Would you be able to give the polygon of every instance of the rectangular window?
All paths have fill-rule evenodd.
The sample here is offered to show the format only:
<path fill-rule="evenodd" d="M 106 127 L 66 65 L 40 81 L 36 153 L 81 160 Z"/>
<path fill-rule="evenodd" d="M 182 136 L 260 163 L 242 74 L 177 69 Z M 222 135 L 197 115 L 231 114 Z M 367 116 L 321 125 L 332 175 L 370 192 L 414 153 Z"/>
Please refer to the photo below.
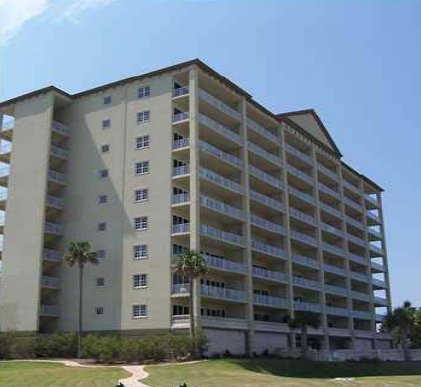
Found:
<path fill-rule="evenodd" d="M 97 227 L 98 231 L 102 231 L 106 230 L 107 226 L 106 222 L 102 222 L 98 223 Z"/>
<path fill-rule="evenodd" d="M 104 204 L 108 202 L 108 196 L 106 195 L 99 195 L 98 198 L 98 204 Z"/>
<path fill-rule="evenodd" d="M 96 251 L 97 259 L 105 259 L 106 255 L 106 251 L 104 250 L 98 250 Z"/>
<path fill-rule="evenodd" d="M 140 244 L 138 245 L 134 245 L 133 248 L 133 258 L 136 259 L 144 259 L 148 257 L 148 249 L 146 244 Z"/>
<path fill-rule="evenodd" d="M 144 110 L 146 111 L 138 112 L 137 115 L 137 123 L 145 123 L 150 121 L 150 111 L 148 110 Z"/>
<path fill-rule="evenodd" d="M 109 152 L 110 148 L 110 145 L 109 144 L 105 144 L 101 146 L 101 151 L 102 153 L 106 153 Z"/>
<path fill-rule="evenodd" d="M 133 275 L 133 287 L 136 288 L 142 288 L 147 287 L 147 274 L 135 274 L 137 275 Z"/>
<path fill-rule="evenodd" d="M 135 165 L 135 171 L 136 175 L 139 175 L 149 173 L 150 168 L 149 167 L 149 161 L 144 161 L 140 162 L 137 162 Z"/>
<path fill-rule="evenodd" d="M 134 220 L 134 226 L 135 230 L 144 230 L 148 228 L 148 218 L 147 216 L 143 216 L 141 217 L 135 217 Z"/>
<path fill-rule="evenodd" d="M 148 313 L 147 309 L 147 305 L 133 305 L 132 308 L 132 317 L 134 318 L 138 318 L 147 317 Z"/>
<path fill-rule="evenodd" d="M 109 175 L 108 169 L 103 169 L 99 171 L 99 177 L 102 178 L 107 178 Z"/>
<path fill-rule="evenodd" d="M 104 314 L 104 308 L 102 307 L 96 307 L 95 309 L 95 313 L 98 315 L 100 315 Z"/>
<path fill-rule="evenodd" d="M 103 129 L 110 128 L 111 124 L 111 120 L 109 119 L 105 119 L 107 120 L 103 120 L 102 123 L 102 127 Z"/>
<path fill-rule="evenodd" d="M 149 148 L 150 144 L 150 136 L 148 135 L 143 135 L 145 136 L 140 136 L 136 138 L 136 149 L 140 150 L 143 149 Z"/>
<path fill-rule="evenodd" d="M 102 277 L 98 278 L 96 278 L 96 286 L 99 287 L 105 286 L 105 279 Z"/>
<path fill-rule="evenodd" d="M 146 86 L 138 88 L 138 98 L 145 98 L 150 96 L 150 86 Z"/>
<path fill-rule="evenodd" d="M 110 104 L 112 101 L 112 97 L 110 96 L 105 96 L 103 100 L 103 103 L 106 104 Z"/>
<path fill-rule="evenodd" d="M 149 198 L 148 189 L 137 189 L 136 191 L 135 189 L 134 196 L 135 202 L 143 202 L 148 200 Z"/>

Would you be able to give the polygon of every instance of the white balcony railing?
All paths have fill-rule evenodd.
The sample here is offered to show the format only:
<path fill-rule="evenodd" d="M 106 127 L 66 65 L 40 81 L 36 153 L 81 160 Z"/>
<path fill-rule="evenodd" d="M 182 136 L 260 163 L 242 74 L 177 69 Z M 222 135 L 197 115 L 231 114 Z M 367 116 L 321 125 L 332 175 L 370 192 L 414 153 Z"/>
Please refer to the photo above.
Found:
<path fill-rule="evenodd" d="M 300 254 L 294 253 L 293 252 L 292 257 L 293 261 L 300 264 L 310 267 L 314 268 L 318 268 L 319 266 L 319 264 L 317 260 L 311 258 Z"/>
<path fill-rule="evenodd" d="M 353 200 L 348 198 L 349 197 L 344 196 L 343 199 L 344 203 L 347 205 L 360 212 L 363 212 L 363 206 L 359 203 L 358 203 Z"/>
<path fill-rule="evenodd" d="M 201 284 L 201 295 L 225 300 L 245 302 L 247 298 L 245 293 L 247 292 L 238 290 L 220 287 L 210 286 Z"/>
<path fill-rule="evenodd" d="M 264 172 L 252 165 L 249 165 L 248 169 L 249 169 L 250 176 L 251 175 L 256 178 L 263 181 L 272 186 L 280 189 L 284 189 L 284 184 L 282 181 L 275 177 Z"/>
<path fill-rule="evenodd" d="M 69 151 L 65 149 L 52 145 L 51 146 L 50 151 L 52 155 L 63 159 L 67 159 L 69 154 Z"/>
<path fill-rule="evenodd" d="M 230 164 L 240 168 L 244 165 L 243 164 L 242 160 L 241 160 L 235 156 L 223 151 L 212 145 L 203 141 L 199 141 L 199 149 L 204 152 L 211 154 L 216 157 Z"/>
<path fill-rule="evenodd" d="M 384 268 L 383 264 L 377 262 L 371 261 L 371 268 L 376 270 L 382 272 L 385 270 L 385 266 Z"/>
<path fill-rule="evenodd" d="M 288 187 L 288 192 L 293 195 L 309 203 L 314 205 L 315 204 L 315 200 L 314 196 L 311 195 L 303 192 L 291 186 Z"/>
<path fill-rule="evenodd" d="M 381 224 L 381 218 L 373 213 L 369 211 L 367 211 L 366 214 L 367 217 L 374 221 L 378 224 Z"/>
<path fill-rule="evenodd" d="M 348 294 L 347 288 L 343 287 L 329 284 L 325 284 L 324 287 L 325 292 L 336 295 L 345 296 L 345 298 Z"/>
<path fill-rule="evenodd" d="M 200 168 L 199 172 L 199 176 L 202 178 L 211 182 L 238 194 L 244 194 L 245 190 L 243 186 L 237 183 L 214 172 L 204 168 Z"/>
<path fill-rule="evenodd" d="M 253 267 L 252 272 L 253 270 L 253 276 L 263 278 L 280 282 L 287 282 L 288 278 L 287 274 L 280 272 L 262 268 L 258 267 Z"/>
<path fill-rule="evenodd" d="M 272 256 L 279 258 L 286 259 L 286 253 L 284 249 L 267 244 L 256 240 L 252 240 L 252 248 L 256 251 Z"/>
<path fill-rule="evenodd" d="M 241 137 L 236 133 L 232 130 L 222 125 L 210 118 L 200 113 L 199 118 L 199 122 L 207 127 L 213 131 L 221 135 L 238 144 L 242 143 Z"/>
<path fill-rule="evenodd" d="M 313 160 L 311 156 L 290 145 L 286 143 L 285 145 L 285 149 L 290 153 L 293 154 L 302 160 L 312 165 L 313 164 Z"/>
<path fill-rule="evenodd" d="M 312 225 L 316 225 L 317 223 L 315 218 L 314 217 L 300 211 L 290 206 L 289 209 L 289 214 L 295 218 L 303 221 Z"/>
<path fill-rule="evenodd" d="M 53 126 L 53 130 L 67 136 L 70 136 L 70 128 L 62 123 L 57 121 L 53 121 L 52 128 Z"/>
<path fill-rule="evenodd" d="M 4 131 L 9 130 L 14 128 L 14 122 L 15 124 L 14 120 L 10 120 L 12 121 L 4 122 L 3 121 L 2 125 L 0 125 L 0 131 Z"/>
<path fill-rule="evenodd" d="M 250 118 L 247 118 L 247 125 L 250 129 L 264 137 L 270 141 L 276 144 L 279 140 L 277 135 L 272 132 L 256 122 Z"/>
<path fill-rule="evenodd" d="M 324 271 L 336 274 L 342 276 L 347 276 L 347 274 L 346 270 L 340 267 L 333 265 L 324 263 L 326 264 L 323 265 Z"/>
<path fill-rule="evenodd" d="M 290 233 L 291 238 L 298 240 L 302 242 L 313 246 L 317 246 L 317 242 L 316 238 L 313 237 L 303 233 L 293 230 L 291 230 Z"/>
<path fill-rule="evenodd" d="M 174 150 L 186 147 L 190 146 L 189 145 L 189 138 L 181 138 L 183 139 L 174 140 L 172 144 L 172 149 Z"/>
<path fill-rule="evenodd" d="M 188 294 L 190 290 L 190 286 L 189 283 L 184 283 L 182 284 L 172 284 L 172 288 L 171 290 L 172 294 Z"/>
<path fill-rule="evenodd" d="M 173 224 L 172 227 L 172 232 L 173 234 L 186 233 L 190 232 L 190 224 L 188 223 L 183 223 L 181 224 Z"/>
<path fill-rule="evenodd" d="M 320 171 L 327 176 L 336 181 L 339 181 L 339 177 L 336 173 L 332 171 L 328 168 L 319 163 L 317 165 L 318 170 Z"/>
<path fill-rule="evenodd" d="M 365 247 L 366 247 L 367 244 L 366 241 L 361 238 L 360 238 L 349 233 L 347 233 L 346 236 L 348 240 L 360 246 Z"/>
<path fill-rule="evenodd" d="M 308 288 L 315 290 L 320 290 L 321 286 L 319 282 L 312 280 L 307 279 L 302 277 L 294 276 L 293 277 L 293 284 L 297 286 Z"/>
<path fill-rule="evenodd" d="M 385 281 L 375 278 L 372 278 L 372 284 L 380 288 L 387 288 L 386 283 Z"/>
<path fill-rule="evenodd" d="M 243 274 L 247 272 L 247 268 L 246 265 L 233 261 L 213 256 L 205 253 L 204 257 L 209 266 L 220 269 L 234 272 L 241 273 Z"/>
<path fill-rule="evenodd" d="M 326 313 L 328 314 L 342 316 L 347 317 L 349 316 L 349 312 L 348 309 L 340 307 L 336 307 L 326 306 L 325 309 Z"/>
<path fill-rule="evenodd" d="M 47 233 L 59 235 L 62 235 L 63 233 L 63 226 L 60 224 L 49 222 L 45 222 L 44 227 L 44 231 Z"/>
<path fill-rule="evenodd" d="M 337 218 L 342 219 L 342 212 L 336 208 L 324 203 L 320 201 L 319 204 L 320 208 L 326 212 L 337 217 Z"/>
<path fill-rule="evenodd" d="M 370 251 L 371 251 L 381 256 L 385 253 L 384 252 L 382 248 L 375 245 L 371 243 L 368 244 Z"/>
<path fill-rule="evenodd" d="M 364 282 L 368 282 L 369 280 L 369 276 L 365 274 L 356 272 L 355 271 L 351 271 L 350 274 L 351 278 L 357 280 Z"/>
<path fill-rule="evenodd" d="M 346 221 L 347 222 L 352 225 L 359 229 L 364 230 L 364 224 L 362 222 L 355 219 L 351 217 L 346 215 L 345 217 Z"/>
<path fill-rule="evenodd" d="M 376 198 L 369 196 L 371 195 L 366 194 L 364 197 L 366 200 L 377 207 L 381 206 L 380 205 L 380 203 Z"/>
<path fill-rule="evenodd" d="M 269 221 L 259 216 L 252 214 L 251 217 L 251 222 L 253 225 L 281 235 L 286 235 L 286 229 L 282 226 L 276 223 L 272 222 Z"/>
<path fill-rule="evenodd" d="M 190 194 L 187 192 L 184 193 L 172 195 L 172 204 L 177 204 L 188 203 L 190 200 Z"/>
<path fill-rule="evenodd" d="M 200 196 L 200 203 L 202 206 L 207 208 L 225 215 L 228 215 L 240 220 L 245 220 L 246 216 L 245 212 L 233 206 L 224 203 L 218 200 L 208 197 L 204 196 Z"/>
<path fill-rule="evenodd" d="M 331 188 L 320 182 L 318 184 L 319 190 L 337 199 L 341 199 L 341 194 L 335 190 Z"/>
<path fill-rule="evenodd" d="M 248 141 L 248 149 L 255 154 L 264 158 L 273 164 L 278 166 L 282 166 L 282 162 L 280 158 L 276 155 L 269 152 L 268 152 L 259 146 L 250 141 Z"/>
<path fill-rule="evenodd" d="M 341 237 L 343 236 L 343 232 L 342 230 L 330 225 L 326 223 L 321 221 L 320 223 L 321 229 L 328 232 L 336 235 Z"/>
<path fill-rule="evenodd" d="M 62 253 L 59 251 L 54 250 L 50 249 L 44 249 L 43 255 L 43 259 L 47 261 L 57 262 L 61 262 L 63 259 L 63 253 Z"/>
<path fill-rule="evenodd" d="M 48 206 L 55 207 L 61 209 L 63 208 L 64 204 L 64 200 L 61 198 L 49 195 L 46 198 L 46 203 Z"/>
<path fill-rule="evenodd" d="M 173 167 L 173 171 L 172 176 L 174 177 L 179 176 L 186 175 L 190 173 L 190 170 L 189 165 L 183 165 L 181 166 Z"/>
<path fill-rule="evenodd" d="M 187 120 L 189 119 L 189 113 L 187 112 L 180 112 L 178 113 L 174 113 L 173 116 L 172 122 L 175 123 Z"/>
<path fill-rule="evenodd" d="M 368 228 L 367 230 L 369 234 L 373 236 L 379 240 L 381 240 L 383 238 L 382 233 L 378 231 L 371 228 Z"/>
<path fill-rule="evenodd" d="M 189 88 L 187 87 L 178 87 L 173 90 L 173 97 L 177 97 L 189 94 Z"/>
<path fill-rule="evenodd" d="M 365 293 L 357 291 L 351 291 L 351 294 L 352 298 L 359 299 L 357 300 L 367 301 L 367 302 L 371 300 L 371 298 L 370 294 Z"/>
<path fill-rule="evenodd" d="M 291 165 L 288 165 L 287 168 L 288 172 L 289 172 L 293 175 L 310 184 L 314 184 L 314 180 L 313 176 L 311 176 L 297 168 Z"/>
<path fill-rule="evenodd" d="M 240 121 L 241 119 L 241 114 L 236 110 L 232 108 L 215 97 L 202 89 L 199 89 L 199 98 L 205 101 L 220 111 L 233 118 Z"/>
<path fill-rule="evenodd" d="M 359 188 L 350 183 L 344 179 L 342 181 L 343 187 L 348 189 L 353 192 L 359 195 L 361 195 L 361 192 Z"/>
<path fill-rule="evenodd" d="M 364 265 L 366 264 L 366 262 L 365 258 L 359 255 L 354 254 L 350 253 L 349 254 L 349 259 L 357 263 Z"/>
<path fill-rule="evenodd" d="M 353 310 L 351 314 L 352 316 L 352 317 L 360 319 L 366 319 L 370 320 L 374 317 L 372 313 L 370 312 L 363 311 Z"/>
<path fill-rule="evenodd" d="M 60 288 L 60 280 L 57 278 L 49 276 L 42 276 L 41 281 L 41 285 L 44 287 L 57 289 Z"/>
<path fill-rule="evenodd" d="M 336 246 L 330 244 L 326 242 L 323 242 L 323 250 L 327 251 L 342 257 L 346 254 L 345 253 L 343 249 Z"/>
<path fill-rule="evenodd" d="M 280 201 L 252 190 L 250 190 L 250 198 L 255 201 L 267 206 L 273 209 L 275 209 L 283 213 L 285 212 L 285 205 L 281 202 Z"/>
<path fill-rule="evenodd" d="M 61 184 L 65 184 L 66 182 L 66 175 L 55 171 L 53 170 L 49 170 L 48 173 L 48 177 L 50 181 L 56 182 Z"/>
<path fill-rule="evenodd" d="M 295 301 L 294 304 L 294 309 L 300 311 L 304 311 L 321 312 L 322 308 L 320 304 L 313 303 L 309 302 Z"/>
<path fill-rule="evenodd" d="M 254 303 L 256 304 L 275 307 L 282 308 L 288 308 L 289 306 L 288 300 L 283 298 L 273 296 L 258 294 L 254 294 Z"/>
<path fill-rule="evenodd" d="M 40 305 L 40 315 L 48 317 L 58 317 L 60 314 L 60 310 L 59 306 L 53 305 Z"/>
<path fill-rule="evenodd" d="M 222 241 L 239 245 L 244 245 L 244 237 L 240 235 L 230 232 L 224 231 L 211 227 L 207 225 L 201 225 L 200 230 L 201 234 L 208 237 Z"/>

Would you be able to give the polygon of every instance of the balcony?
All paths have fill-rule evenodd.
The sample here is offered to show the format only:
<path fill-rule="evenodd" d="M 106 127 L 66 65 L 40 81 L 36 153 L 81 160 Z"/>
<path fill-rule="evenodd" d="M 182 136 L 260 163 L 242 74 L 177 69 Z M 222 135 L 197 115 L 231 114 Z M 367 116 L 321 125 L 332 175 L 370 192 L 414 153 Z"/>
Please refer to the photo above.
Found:
<path fill-rule="evenodd" d="M 252 225 L 271 232 L 281 235 L 286 235 L 286 229 L 282 226 L 276 223 L 271 222 L 259 216 L 252 214 L 251 217 L 251 221 Z"/>
<path fill-rule="evenodd" d="M 2 167 L 4 168 L 0 168 L 0 186 L 5 187 L 9 186 L 8 185 L 9 173 L 9 167 Z"/>
<path fill-rule="evenodd" d="M 369 320 L 373 319 L 373 314 L 370 312 L 354 310 L 351 313 L 352 317 L 355 318 Z"/>
<path fill-rule="evenodd" d="M 217 287 L 205 285 L 201 284 L 201 295 L 205 297 L 213 298 L 230 301 L 242 302 L 246 302 L 247 298 L 245 291 L 236 290 L 227 288 Z"/>
<path fill-rule="evenodd" d="M 182 284 L 172 284 L 171 293 L 173 295 L 189 295 L 190 289 L 190 287 L 189 283 L 186 283 Z"/>
<path fill-rule="evenodd" d="M 199 172 L 199 176 L 204 179 L 223 188 L 228 190 L 237 194 L 244 194 L 245 190 L 243 186 L 235 182 L 216 173 L 204 168 L 200 168 Z"/>
<path fill-rule="evenodd" d="M 336 199 L 341 200 L 341 194 L 333 189 L 320 182 L 319 181 L 318 186 L 319 190 L 328 195 Z"/>
<path fill-rule="evenodd" d="M 293 277 L 293 285 L 314 290 L 320 290 L 321 288 L 321 286 L 319 282 L 312 280 L 307 279 L 302 277 L 294 276 Z"/>
<path fill-rule="evenodd" d="M 288 187 L 288 192 L 293 195 L 299 198 L 308 203 L 315 205 L 315 198 L 311 195 L 303 192 L 291 186 Z"/>
<path fill-rule="evenodd" d="M 322 230 L 330 233 L 340 237 L 343 237 L 343 231 L 326 223 L 321 221 L 320 224 Z"/>
<path fill-rule="evenodd" d="M 332 171 L 328 168 L 319 163 L 317 163 L 317 169 L 321 172 L 326 176 L 332 179 L 337 182 L 339 181 L 339 177 L 336 173 Z"/>
<path fill-rule="evenodd" d="M 49 222 L 45 222 L 44 227 L 44 232 L 49 234 L 58 235 L 60 236 L 63 235 L 63 226 L 60 224 Z"/>
<path fill-rule="evenodd" d="M 386 282 L 382 280 L 376 278 L 372 278 L 372 282 L 373 286 L 378 288 L 385 289 L 387 288 Z"/>
<path fill-rule="evenodd" d="M 382 233 L 378 231 L 371 228 L 368 228 L 367 230 L 370 238 L 373 240 L 382 240 L 383 238 Z"/>
<path fill-rule="evenodd" d="M 175 150 L 181 149 L 184 148 L 189 147 L 189 138 L 181 138 L 183 139 L 174 140 L 172 144 L 172 149 Z"/>
<path fill-rule="evenodd" d="M 46 204 L 47 206 L 55 208 L 61 210 L 64 208 L 64 200 L 61 198 L 49 195 L 46 198 Z"/>
<path fill-rule="evenodd" d="M 268 280 L 276 282 L 280 282 L 285 283 L 288 281 L 288 275 L 285 273 L 280 272 L 267 269 L 265 269 L 258 267 L 253 267 L 252 272 L 253 272 L 253 276 L 259 278 Z"/>
<path fill-rule="evenodd" d="M 360 212 L 363 212 L 363 206 L 360 204 L 352 200 L 345 196 L 343 198 L 344 203 L 350 207 L 351 207 L 356 210 Z"/>
<path fill-rule="evenodd" d="M 280 167 L 282 166 L 282 162 L 280 158 L 276 155 L 268 152 L 259 146 L 250 141 L 247 142 L 248 150 L 255 154 L 255 155 L 259 156 L 263 158 L 267 161 L 275 165 L 276 166 Z"/>
<path fill-rule="evenodd" d="M 343 257 L 345 256 L 345 253 L 343 249 L 336 246 L 330 244 L 326 242 L 323 242 L 322 246 L 325 251 L 329 252 L 338 256 Z"/>
<path fill-rule="evenodd" d="M 62 252 L 50 249 L 44 249 L 43 256 L 43 260 L 51 262 L 62 262 L 63 258 L 63 254 Z"/>
<path fill-rule="evenodd" d="M 40 310 L 39 312 L 40 316 L 45 317 L 59 317 L 60 313 L 60 309 L 59 306 L 53 305 L 40 305 Z"/>
<path fill-rule="evenodd" d="M 353 243 L 365 248 L 367 245 L 366 241 L 363 239 L 359 237 L 357 237 L 347 232 L 346 237 L 348 239 L 348 243 L 349 241 L 353 242 Z"/>
<path fill-rule="evenodd" d="M 344 188 L 345 188 L 359 195 L 361 195 L 361 192 L 359 188 L 350 183 L 344 179 L 343 179 L 342 183 Z"/>
<path fill-rule="evenodd" d="M 365 196 L 364 194 L 364 198 L 366 201 L 367 202 L 376 208 L 378 208 L 380 207 L 380 203 L 376 198 L 372 197 L 371 196 L 366 194 Z"/>
<path fill-rule="evenodd" d="M 284 249 L 267 244 L 256 240 L 252 240 L 252 249 L 257 252 L 274 257 L 284 259 L 286 259 L 286 253 Z"/>
<path fill-rule="evenodd" d="M 367 283 L 368 281 L 369 283 L 369 276 L 365 274 L 356 272 L 351 270 L 350 275 L 352 279 Z"/>
<path fill-rule="evenodd" d="M 347 276 L 347 274 L 346 270 L 340 267 L 333 265 L 324 263 L 323 266 L 325 272 L 327 272 L 339 275 L 345 277 Z"/>
<path fill-rule="evenodd" d="M 236 110 L 232 108 L 215 97 L 202 89 L 199 89 L 199 98 L 215 108 L 226 115 L 236 120 L 241 121 L 241 114 Z"/>
<path fill-rule="evenodd" d="M 190 194 L 187 192 L 184 193 L 172 195 L 172 204 L 175 205 L 188 204 L 190 201 Z"/>
<path fill-rule="evenodd" d="M 247 271 L 247 269 L 246 265 L 233 261 L 213 256 L 205 253 L 204 257 L 206 261 L 210 267 L 225 271 L 233 272 L 241 274 L 245 274 Z"/>
<path fill-rule="evenodd" d="M 46 276 L 42 276 L 41 281 L 41 285 L 43 288 L 47 288 L 56 290 L 60 289 L 60 283 L 61 283 L 59 279 L 54 277 Z"/>
<path fill-rule="evenodd" d="M 250 190 L 250 199 L 251 199 L 259 203 L 283 213 L 285 213 L 285 205 L 281 202 L 268 196 L 264 195 L 252 190 Z"/>
<path fill-rule="evenodd" d="M 252 176 L 272 186 L 273 187 L 280 189 L 284 189 L 284 183 L 280 180 L 264 172 L 257 168 L 252 165 L 249 165 L 248 169 L 251 176 Z"/>
<path fill-rule="evenodd" d="M 245 220 L 246 216 L 245 212 L 233 206 L 224 203 L 215 199 L 208 197 L 204 196 L 200 196 L 200 205 L 206 208 L 219 213 L 223 215 L 229 216 L 241 221 Z"/>
<path fill-rule="evenodd" d="M 172 315 L 171 318 L 171 329 L 189 329 L 190 327 L 190 315 Z"/>
<path fill-rule="evenodd" d="M 304 243 L 308 245 L 310 245 L 314 247 L 317 247 L 318 244 L 316 238 L 313 237 L 303 233 L 293 230 L 291 230 L 290 233 L 290 237 L 294 239 Z"/>
<path fill-rule="evenodd" d="M 331 206 L 320 201 L 319 204 L 320 209 L 321 209 L 327 213 L 328 213 L 338 218 L 338 219 L 342 219 L 342 212 L 334 207 Z"/>
<path fill-rule="evenodd" d="M 383 266 L 384 265 L 373 261 L 371 261 L 371 267 L 374 271 L 379 272 L 383 272 L 385 271 L 385 267 Z"/>
<path fill-rule="evenodd" d="M 50 151 L 51 155 L 64 160 L 67 160 L 69 153 L 69 151 L 65 149 L 52 145 L 51 146 Z"/>
<path fill-rule="evenodd" d="M 366 214 L 367 220 L 369 220 L 371 221 L 369 225 L 380 225 L 382 222 L 380 217 L 371 212 L 367 211 Z"/>
<path fill-rule="evenodd" d="M 9 164 L 10 162 L 11 155 L 12 149 L 12 145 L 13 144 L 9 143 L 2 142 L 0 146 L 0 162 Z"/>
<path fill-rule="evenodd" d="M 375 318 L 376 322 L 383 322 L 385 320 L 386 316 L 386 315 L 379 314 L 375 314 Z"/>
<path fill-rule="evenodd" d="M 278 136 L 270 131 L 250 118 L 247 118 L 247 124 L 248 128 L 257 133 L 263 137 L 270 142 L 276 143 L 277 145 L 279 141 Z"/>
<path fill-rule="evenodd" d="M 265 295 L 259 294 L 254 294 L 254 303 L 258 305 L 261 305 L 269 307 L 281 308 L 288 309 L 289 305 L 288 300 L 283 298 Z"/>
<path fill-rule="evenodd" d="M 177 123 L 183 122 L 189 120 L 189 113 L 187 112 L 181 112 L 173 114 L 172 122 L 176 124 Z"/>
<path fill-rule="evenodd" d="M 4 192 L 0 192 L 0 210 L 3 210 L 4 212 L 6 205 L 7 197 L 7 195 L 8 197 L 7 192 L 3 191 Z"/>
<path fill-rule="evenodd" d="M 49 181 L 62 185 L 66 184 L 66 175 L 55 171 L 53 170 L 49 170 L 48 173 L 48 177 Z"/>
<path fill-rule="evenodd" d="M 320 312 L 322 311 L 322 306 L 319 304 L 309 302 L 295 301 L 294 304 L 294 309 L 297 311 L 303 311 Z"/>
<path fill-rule="evenodd" d="M 200 150 L 209 154 L 233 166 L 238 168 L 242 168 L 243 166 L 243 161 L 238 158 L 237 157 L 223 151 L 203 141 L 199 141 L 199 148 Z"/>
<path fill-rule="evenodd" d="M 52 128 L 54 132 L 58 133 L 67 137 L 71 136 L 70 135 L 70 131 L 69 127 L 57 121 L 53 121 Z"/>
<path fill-rule="evenodd" d="M 316 260 L 306 256 L 294 253 L 293 252 L 292 257 L 293 262 L 309 267 L 317 269 L 319 268 L 319 262 Z"/>
<path fill-rule="evenodd" d="M 356 220 L 351 217 L 346 215 L 345 218 L 347 223 L 348 223 L 361 230 L 364 230 L 364 224 L 360 221 Z"/>
<path fill-rule="evenodd" d="M 189 165 L 183 165 L 181 166 L 173 167 L 173 169 L 172 176 L 175 177 L 188 175 L 190 172 L 190 170 Z"/>
<path fill-rule="evenodd" d="M 384 250 L 381 248 L 370 243 L 368 244 L 370 252 L 375 254 L 370 254 L 373 256 L 383 256 L 384 254 Z"/>
<path fill-rule="evenodd" d="M 314 217 L 300 211 L 290 206 L 289 209 L 289 215 L 297 219 L 314 226 L 318 225 L 317 224 L 317 222 L 315 218 Z"/>
<path fill-rule="evenodd" d="M 172 94 L 173 98 L 184 96 L 189 94 L 189 88 L 187 87 L 179 87 L 174 89 Z"/>
<path fill-rule="evenodd" d="M 291 154 L 292 154 L 308 164 L 313 165 L 313 158 L 305 153 L 301 151 L 293 146 L 289 145 L 290 144 L 285 143 L 285 150 Z"/>
<path fill-rule="evenodd" d="M 190 232 L 190 224 L 188 223 L 183 223 L 179 224 L 173 224 L 172 227 L 172 234 L 185 234 Z"/>
<path fill-rule="evenodd" d="M 223 231 L 209 226 L 207 225 L 201 225 L 200 228 L 200 233 L 204 236 L 221 241 L 232 244 L 237 244 L 235 245 L 243 246 L 245 242 L 243 236 L 230 232 Z"/>
<path fill-rule="evenodd" d="M 12 140 L 13 132 L 15 122 L 14 120 L 10 120 L 12 121 L 4 122 L 3 122 L 2 126 L 0 122 L 0 137 L 6 139 L 7 141 L 11 141 Z"/>
<path fill-rule="evenodd" d="M 292 175 L 300 179 L 301 180 L 306 182 L 312 185 L 314 184 L 314 180 L 313 176 L 311 176 L 297 168 L 291 165 L 288 165 L 287 167 L 287 171 Z"/>
<path fill-rule="evenodd" d="M 362 265 L 367 265 L 365 257 L 360 256 L 355 254 L 349 253 L 349 259 L 354 262 L 358 263 Z"/>
<path fill-rule="evenodd" d="M 232 130 L 219 123 L 208 117 L 200 113 L 199 118 L 199 122 L 216 133 L 228 140 L 229 140 L 237 145 L 241 145 L 242 144 L 242 140 L 240 136 Z"/>
<path fill-rule="evenodd" d="M 349 316 L 349 312 L 348 309 L 339 307 L 336 307 L 326 306 L 325 309 L 326 314 L 335 315 L 340 316 L 347 317 Z"/>
<path fill-rule="evenodd" d="M 355 299 L 357 299 L 363 301 L 369 302 L 371 299 L 371 295 L 366 293 L 355 291 L 351 291 L 351 297 Z"/>
<path fill-rule="evenodd" d="M 248 330 L 248 320 L 244 318 L 223 317 L 207 316 L 202 316 L 201 318 L 202 326 L 209 328 L 223 329 L 224 328 L 231 329 Z"/>
<path fill-rule="evenodd" d="M 325 284 L 324 287 L 325 293 L 327 293 L 335 295 L 347 297 L 348 296 L 348 292 L 347 288 L 339 286 L 329 284 Z"/>

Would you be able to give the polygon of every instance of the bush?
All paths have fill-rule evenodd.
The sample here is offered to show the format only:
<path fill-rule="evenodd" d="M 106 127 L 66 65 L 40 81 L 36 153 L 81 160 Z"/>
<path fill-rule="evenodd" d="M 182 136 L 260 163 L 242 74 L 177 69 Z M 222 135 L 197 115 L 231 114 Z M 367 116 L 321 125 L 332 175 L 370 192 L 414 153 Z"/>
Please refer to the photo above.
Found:
<path fill-rule="evenodd" d="M 98 361 L 108 363 L 118 360 L 120 356 L 121 348 L 121 340 L 114 336 L 109 336 L 89 335 L 82 340 L 82 357 L 92 358 Z"/>
<path fill-rule="evenodd" d="M 11 341 L 9 349 L 10 353 L 10 358 L 14 359 L 35 358 L 35 349 L 36 337 L 34 336 L 32 337 L 16 337 Z"/>
<path fill-rule="evenodd" d="M 77 353 L 77 333 L 70 333 L 62 332 L 60 333 L 56 333 L 50 336 L 39 336 L 36 341 L 35 353 L 37 357 L 58 357 L 69 358 L 76 357 Z"/>
<path fill-rule="evenodd" d="M 0 333 L 0 359 L 8 359 L 11 357 L 10 350 L 11 345 L 15 337 L 14 333 L 12 332 L 7 332 L 3 333 Z"/>

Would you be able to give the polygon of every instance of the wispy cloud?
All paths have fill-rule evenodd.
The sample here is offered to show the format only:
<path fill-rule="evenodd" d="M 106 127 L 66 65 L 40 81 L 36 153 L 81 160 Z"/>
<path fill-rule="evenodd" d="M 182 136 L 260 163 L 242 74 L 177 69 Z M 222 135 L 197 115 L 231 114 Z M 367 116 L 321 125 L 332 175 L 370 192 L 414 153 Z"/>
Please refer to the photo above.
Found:
<path fill-rule="evenodd" d="M 68 20 L 77 23 L 81 14 L 86 10 L 109 5 L 113 0 L 67 0 L 58 2 L 53 0 L 0 0 L 0 45 L 6 45 L 15 37 L 19 34 L 26 23 L 41 16 L 50 14 L 59 20 Z"/>

